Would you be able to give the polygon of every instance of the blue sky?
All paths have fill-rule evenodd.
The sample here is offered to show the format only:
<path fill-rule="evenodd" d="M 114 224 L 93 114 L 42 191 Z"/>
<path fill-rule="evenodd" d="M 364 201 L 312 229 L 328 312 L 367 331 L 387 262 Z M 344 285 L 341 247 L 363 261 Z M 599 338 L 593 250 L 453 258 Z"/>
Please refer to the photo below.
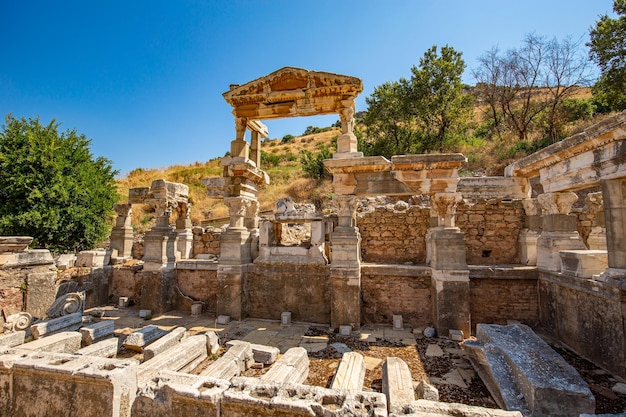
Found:
<path fill-rule="evenodd" d="M 44 124 L 55 118 L 63 130 L 74 129 L 92 139 L 92 153 L 109 158 L 122 175 L 135 168 L 156 168 L 208 160 L 225 154 L 235 133 L 231 109 L 222 96 L 232 83 L 243 84 L 287 65 L 360 77 L 365 89 L 357 100 L 357 111 L 366 110 L 365 99 L 379 84 L 410 76 L 410 69 L 431 45 L 450 45 L 462 53 L 467 66 L 465 82 L 473 84 L 469 69 L 476 66 L 477 57 L 494 46 L 504 49 L 518 47 L 527 32 L 561 39 L 567 36 L 588 41 L 588 30 L 602 13 L 612 14 L 612 0 L 428 0 L 238 1 L 163 0 L 103 1 L 22 1 L 0 0 L 0 38 L 4 42 L 0 58 L 0 116 L 11 113 L 16 117 L 39 117 Z M 271 137 L 301 134 L 308 125 L 328 126 L 339 118 L 332 115 L 319 118 L 280 119 L 268 122 Z"/>

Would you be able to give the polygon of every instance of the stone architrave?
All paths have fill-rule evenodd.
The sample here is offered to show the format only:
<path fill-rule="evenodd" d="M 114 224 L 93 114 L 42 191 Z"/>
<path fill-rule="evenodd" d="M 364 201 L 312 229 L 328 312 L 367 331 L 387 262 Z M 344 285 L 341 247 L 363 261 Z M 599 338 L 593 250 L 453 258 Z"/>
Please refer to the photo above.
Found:
<path fill-rule="evenodd" d="M 545 213 L 543 217 L 543 229 L 537 241 L 537 265 L 539 269 L 543 269 L 548 271 L 559 272 L 561 268 L 561 259 L 559 253 L 562 250 L 582 250 L 587 249 L 577 231 L 577 217 L 570 214 L 571 208 L 578 198 L 576 194 L 572 192 L 559 192 L 557 193 L 546 193 L 538 196 L 538 200 L 542 207 Z"/>
<path fill-rule="evenodd" d="M 132 254 L 133 236 L 133 231 L 131 221 L 132 205 L 128 203 L 126 204 L 115 204 L 114 209 L 117 215 L 114 226 L 111 232 L 110 241 L 110 247 L 113 252 L 112 257 L 131 258 Z"/>

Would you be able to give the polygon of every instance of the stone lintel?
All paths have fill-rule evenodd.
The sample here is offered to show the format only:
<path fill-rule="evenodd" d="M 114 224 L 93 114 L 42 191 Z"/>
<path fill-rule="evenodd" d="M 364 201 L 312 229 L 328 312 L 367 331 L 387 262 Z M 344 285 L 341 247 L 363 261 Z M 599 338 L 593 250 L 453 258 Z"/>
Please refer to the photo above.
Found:
<path fill-rule="evenodd" d="M 523 177 L 463 177 L 459 179 L 456 191 L 461 193 L 465 199 L 471 200 L 482 199 L 496 199 L 500 200 L 509 199 L 526 199 L 530 197 L 531 193 L 531 188 L 528 179 Z"/>

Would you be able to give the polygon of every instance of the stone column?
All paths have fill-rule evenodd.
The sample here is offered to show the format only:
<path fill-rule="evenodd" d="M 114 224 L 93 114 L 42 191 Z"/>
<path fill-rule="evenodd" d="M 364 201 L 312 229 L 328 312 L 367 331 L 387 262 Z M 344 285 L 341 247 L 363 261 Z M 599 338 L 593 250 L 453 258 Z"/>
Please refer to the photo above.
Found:
<path fill-rule="evenodd" d="M 174 269 L 176 258 L 176 243 L 177 235 L 169 224 L 169 220 L 176 203 L 165 200 L 157 200 L 157 201 L 146 202 L 155 208 L 156 216 L 156 222 L 154 227 L 144 235 L 144 271 L 153 271 Z"/>
<path fill-rule="evenodd" d="M 577 216 L 570 214 L 571 208 L 578 198 L 576 194 L 572 192 L 559 192 L 555 193 L 546 193 L 538 196 L 538 200 L 544 211 L 542 231 L 537 241 L 537 268 L 558 273 L 561 269 L 561 262 L 559 251 L 564 250 L 583 250 L 587 249 L 577 230 Z"/>
<path fill-rule="evenodd" d="M 244 225 L 250 233 L 249 239 L 250 243 L 251 259 L 253 260 L 257 258 L 259 253 L 259 213 L 260 205 L 257 199 L 250 199 L 246 209 L 244 221 Z"/>
<path fill-rule="evenodd" d="M 114 204 L 114 210 L 116 211 L 117 215 L 114 226 L 111 232 L 110 241 L 110 248 L 113 250 L 112 257 L 126 258 L 130 259 L 132 255 L 133 237 L 133 231 L 131 223 L 132 205 L 130 204 Z"/>
<path fill-rule="evenodd" d="M 331 255 L 330 273 L 331 285 L 331 328 L 337 328 L 341 325 L 351 325 L 355 330 L 360 328 L 361 314 L 361 270 L 360 247 L 361 238 L 357 227 L 355 226 L 357 199 L 355 195 L 337 195 L 332 198 L 338 213 L 338 225 L 333 231 L 330 237 Z"/>
<path fill-rule="evenodd" d="M 176 208 L 177 212 L 176 228 L 177 238 L 177 250 L 180 255 L 176 258 L 184 259 L 188 259 L 192 257 L 193 245 L 193 238 L 192 225 L 190 217 L 191 209 L 192 204 L 179 202 Z"/>
<path fill-rule="evenodd" d="M 608 265 L 609 271 L 612 271 L 626 279 L 626 178 L 618 178 L 620 179 L 606 180 L 602 183 L 602 188 L 604 207 L 604 214 L 606 226 L 606 240 L 608 256 Z"/>
<path fill-rule="evenodd" d="M 436 193 L 431 199 L 431 208 L 437 219 L 437 226 L 429 230 L 430 242 L 433 301 L 433 321 L 439 335 L 447 335 L 450 329 L 462 330 L 465 336 L 470 335 L 470 301 L 469 272 L 466 260 L 466 247 L 464 234 L 455 224 L 456 207 L 462 198 L 460 193 Z"/>
<path fill-rule="evenodd" d="M 245 136 L 247 124 L 247 119 L 239 117 L 235 119 L 236 139 L 231 142 L 231 148 L 230 152 L 232 157 L 241 157 L 247 159 L 249 158 L 249 146 L 245 139 Z"/>
<path fill-rule="evenodd" d="M 535 198 L 529 198 L 522 201 L 526 216 L 525 217 L 525 226 L 520 232 L 518 240 L 520 246 L 521 260 L 521 264 L 528 265 L 537 265 L 537 241 L 540 235 L 542 228 L 542 209 L 539 201 Z"/>
<path fill-rule="evenodd" d="M 333 156 L 334 159 L 350 158 L 355 157 L 362 157 L 364 153 L 358 152 L 357 139 L 354 130 L 355 121 L 354 117 L 355 113 L 355 108 L 354 99 L 342 100 L 342 107 L 339 113 L 342 124 L 342 133 L 337 140 L 337 151 Z"/>
<path fill-rule="evenodd" d="M 596 193 L 591 193 L 586 196 L 585 203 L 585 207 L 587 207 L 587 211 L 593 218 L 591 226 L 591 230 L 587 238 L 587 245 L 590 250 L 607 250 L 606 224 L 605 219 L 603 197 L 601 192 Z"/>
<path fill-rule="evenodd" d="M 251 138 L 250 155 L 250 159 L 255 163 L 257 168 L 261 168 L 261 154 L 260 149 L 261 145 L 260 136 L 259 132 L 255 131 L 251 131 Z"/>

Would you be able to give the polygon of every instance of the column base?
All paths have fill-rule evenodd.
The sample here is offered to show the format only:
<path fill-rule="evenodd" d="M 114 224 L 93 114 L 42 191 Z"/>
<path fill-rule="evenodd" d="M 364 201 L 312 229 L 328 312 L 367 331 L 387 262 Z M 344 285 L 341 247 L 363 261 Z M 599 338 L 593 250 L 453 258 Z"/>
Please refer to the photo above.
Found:
<path fill-rule="evenodd" d="M 559 251 L 564 250 L 587 250 L 580 236 L 576 231 L 570 232 L 549 232 L 543 231 L 537 241 L 537 267 L 546 271 L 557 272 L 561 272 L 561 259 Z"/>

